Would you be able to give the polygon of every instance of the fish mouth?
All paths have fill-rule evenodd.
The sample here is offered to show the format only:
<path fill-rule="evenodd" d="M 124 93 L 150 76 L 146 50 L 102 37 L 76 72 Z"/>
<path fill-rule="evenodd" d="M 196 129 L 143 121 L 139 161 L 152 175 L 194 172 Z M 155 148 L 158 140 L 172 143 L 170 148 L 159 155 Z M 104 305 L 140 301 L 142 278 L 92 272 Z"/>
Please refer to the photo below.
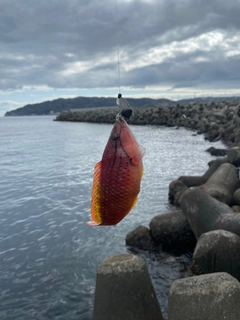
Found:
<path fill-rule="evenodd" d="M 121 133 L 124 126 L 125 120 L 120 118 L 116 120 L 110 136 L 112 140 L 113 140 L 117 141 L 116 140 L 120 139 Z"/>

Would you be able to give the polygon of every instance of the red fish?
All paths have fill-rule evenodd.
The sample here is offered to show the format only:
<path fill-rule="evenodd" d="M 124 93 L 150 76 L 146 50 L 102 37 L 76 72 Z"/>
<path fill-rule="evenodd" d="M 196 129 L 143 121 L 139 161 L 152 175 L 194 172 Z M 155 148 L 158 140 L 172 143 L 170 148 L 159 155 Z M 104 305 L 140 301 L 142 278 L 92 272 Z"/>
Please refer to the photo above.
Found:
<path fill-rule="evenodd" d="M 121 116 L 115 123 L 104 151 L 102 161 L 98 162 L 95 167 L 94 178 L 92 190 L 91 216 L 93 220 L 88 222 L 89 226 L 105 225 L 115 225 L 121 221 L 131 210 L 136 204 L 140 190 L 140 184 L 143 173 L 143 168 L 142 159 L 145 153 L 145 149 L 143 146 L 139 145 L 125 120 Z"/>

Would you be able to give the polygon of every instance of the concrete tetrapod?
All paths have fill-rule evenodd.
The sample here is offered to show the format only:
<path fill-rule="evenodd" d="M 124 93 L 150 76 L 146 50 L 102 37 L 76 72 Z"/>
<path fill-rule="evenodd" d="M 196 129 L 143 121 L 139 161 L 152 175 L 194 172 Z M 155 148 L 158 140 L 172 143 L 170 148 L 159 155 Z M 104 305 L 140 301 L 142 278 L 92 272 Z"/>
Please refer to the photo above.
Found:
<path fill-rule="evenodd" d="M 200 176 L 181 176 L 177 179 L 183 182 L 187 187 L 192 187 L 201 185 L 207 182 L 207 181 L 221 165 L 228 162 L 228 161 L 227 157 L 223 158 L 220 158 L 213 161 L 207 171 L 206 171 L 204 175 Z"/>
<path fill-rule="evenodd" d="M 235 212 L 228 206 L 223 203 L 212 197 L 204 191 L 199 188 L 190 188 L 185 192 L 180 200 L 180 205 L 184 214 L 187 218 L 190 225 L 197 239 L 204 233 L 208 232 L 208 231 L 221 229 L 229 231 L 236 234 L 240 236 L 240 213 Z"/>
<path fill-rule="evenodd" d="M 239 206 L 240 204 L 240 189 L 239 188 L 234 192 L 233 197 L 233 202 L 234 204 Z"/>
<path fill-rule="evenodd" d="M 172 181 L 169 186 L 169 201 L 177 206 L 179 205 L 179 201 L 183 193 L 187 188 L 192 187 L 199 186 L 205 184 L 208 180 L 215 172 L 221 165 L 228 162 L 227 157 L 225 157 L 225 158 L 213 160 L 210 165 L 209 169 L 207 170 L 203 176 L 182 176 L 177 179 L 179 180 Z"/>
<path fill-rule="evenodd" d="M 230 149 L 227 151 L 228 159 L 229 162 L 236 166 L 239 166 L 240 164 L 240 149 L 237 147 Z"/>
<path fill-rule="evenodd" d="M 131 246 L 137 248 L 141 250 L 153 250 L 154 246 L 150 233 L 150 231 L 147 227 L 143 226 L 140 225 L 126 235 L 126 240 L 125 238 L 126 244 L 127 246 Z"/>
<path fill-rule="evenodd" d="M 107 258 L 98 266 L 97 274 L 94 307 L 94 313 L 93 320 L 137 320 L 163 320 L 163 317 L 160 308 L 145 262 L 140 258 L 134 255 L 128 254 L 123 254 Z"/>
<path fill-rule="evenodd" d="M 196 243 L 196 239 L 194 235 L 188 222 L 186 217 L 181 210 L 167 213 L 155 216 L 150 222 L 149 227 L 150 225 L 150 231 L 154 242 L 156 246 L 161 246 L 163 250 L 182 250 L 189 249 L 194 250 Z"/>
<path fill-rule="evenodd" d="M 202 189 L 208 193 L 213 197 L 226 204 L 231 205 L 234 192 L 236 191 L 239 181 L 237 178 L 236 167 L 228 163 L 224 163 L 219 167 L 202 187 Z"/>
<path fill-rule="evenodd" d="M 180 205 L 182 210 L 184 214 L 187 218 L 190 225 L 197 239 L 204 233 L 212 230 L 219 229 L 223 229 L 231 231 L 233 227 L 230 227 L 235 216 L 234 212 L 232 211 L 230 207 L 214 198 L 204 191 L 197 187 L 195 188 L 190 188 L 186 191 L 185 191 L 180 200 Z M 224 218 L 228 218 L 225 220 Z"/>
<path fill-rule="evenodd" d="M 237 235 L 228 231 L 222 230 L 215 230 L 202 234 L 198 241 L 197 245 L 195 249 L 191 266 L 193 272 L 197 274 L 202 273 L 206 274 L 216 272 L 226 272 L 230 274 L 234 277 L 240 280 L 240 237 Z"/>
<path fill-rule="evenodd" d="M 213 320 L 240 320 L 240 285 L 238 281 L 227 273 L 213 273 L 215 274 L 210 274 L 181 279 L 174 281 L 170 289 L 169 293 L 168 316 L 168 320 Z"/>

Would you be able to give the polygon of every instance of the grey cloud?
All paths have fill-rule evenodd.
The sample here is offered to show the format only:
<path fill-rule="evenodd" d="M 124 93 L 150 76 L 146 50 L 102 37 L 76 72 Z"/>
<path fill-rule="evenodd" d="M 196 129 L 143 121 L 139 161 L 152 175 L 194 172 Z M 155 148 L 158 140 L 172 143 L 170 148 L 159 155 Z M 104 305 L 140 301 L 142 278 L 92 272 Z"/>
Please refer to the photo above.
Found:
<path fill-rule="evenodd" d="M 185 88 L 192 87 L 201 88 L 206 88 L 207 85 L 212 88 L 218 89 L 220 85 L 225 88 L 239 88 L 239 75 L 240 55 L 232 59 L 216 59 L 217 54 L 215 55 L 213 51 L 212 56 L 210 60 L 196 62 L 196 58 L 200 57 L 203 58 L 209 58 L 206 52 L 199 50 L 193 53 L 180 55 L 176 58 L 170 58 L 162 63 L 152 65 L 136 69 L 125 75 L 126 79 L 125 85 L 130 86 L 133 82 L 136 87 L 144 88 L 147 85 L 161 85 L 170 86 L 173 88 Z"/>
<path fill-rule="evenodd" d="M 117 49 L 117 35 L 120 48 L 124 54 L 134 61 L 152 47 L 164 45 L 177 41 L 183 41 L 214 30 L 224 30 L 227 39 L 231 37 L 240 29 L 240 0 L 216 0 L 212 1 L 202 0 L 167 0 L 151 2 L 137 1 L 127 2 L 118 1 L 118 20 L 115 19 L 115 3 L 111 0 L 100 1 L 94 0 L 43 0 L 39 1 L 25 0 L 1 0 L 0 5 L 0 90 L 12 90 L 29 85 L 44 85 L 54 88 L 78 88 L 111 87 L 117 84 L 117 70 L 116 61 L 91 68 L 87 71 L 67 76 L 58 76 L 68 63 L 76 61 L 96 61 L 105 56 L 116 55 Z M 238 81 L 239 67 L 239 57 L 226 59 L 220 45 L 218 49 L 207 52 L 197 50 L 193 53 L 178 53 L 172 58 L 165 59 L 162 63 L 153 64 L 143 67 L 136 67 L 128 72 L 122 71 L 123 84 L 130 86 L 143 88 L 150 85 L 167 84 L 175 88 L 185 86 L 198 86 L 208 82 L 212 84 L 215 80 L 216 85 L 221 81 L 229 81 L 235 85 Z M 203 62 L 194 62 L 196 57 L 204 57 L 209 61 Z M 74 56 L 65 56 L 68 52 Z M 14 60 L 14 56 L 19 56 L 18 60 Z"/>

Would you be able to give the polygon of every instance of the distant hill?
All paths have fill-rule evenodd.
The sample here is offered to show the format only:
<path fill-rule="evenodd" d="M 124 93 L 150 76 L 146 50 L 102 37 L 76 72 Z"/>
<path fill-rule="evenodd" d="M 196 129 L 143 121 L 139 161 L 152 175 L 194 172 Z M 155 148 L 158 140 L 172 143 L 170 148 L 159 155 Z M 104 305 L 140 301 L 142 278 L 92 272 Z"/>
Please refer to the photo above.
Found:
<path fill-rule="evenodd" d="M 29 104 L 21 108 L 6 112 L 5 116 L 20 116 L 41 115 L 45 115 L 58 114 L 64 111 L 72 109 L 98 108 L 107 107 L 111 107 L 116 106 L 116 98 L 92 97 L 75 97 L 77 98 L 66 99 L 60 98 L 55 100 L 42 102 L 43 103 Z M 216 102 L 224 100 L 228 101 L 233 100 L 237 97 L 209 97 L 205 98 L 185 99 L 177 101 L 173 101 L 166 99 L 161 99 L 139 98 L 140 99 L 126 98 L 132 107 L 137 107 L 156 106 L 163 105 L 167 106 L 174 105 L 177 103 L 186 104 L 184 103 L 201 102 L 209 102 L 214 101 Z"/>
<path fill-rule="evenodd" d="M 192 102 L 199 103 L 197 102 L 209 103 L 213 101 L 216 102 L 226 101 L 230 101 L 239 100 L 240 97 L 239 97 L 233 96 L 235 97 L 201 97 L 190 99 L 183 99 L 176 102 L 179 103 L 183 104 L 190 103 L 194 103 Z"/>
<path fill-rule="evenodd" d="M 57 114 L 70 109 L 98 108 L 105 107 L 109 107 L 116 106 L 116 98 L 92 97 L 76 97 L 78 98 L 66 99 L 61 98 L 59 99 L 33 104 L 29 104 L 21 108 L 15 109 L 16 110 L 6 112 L 5 116 L 17 116 L 40 115 L 46 115 Z M 156 99 L 142 98 L 138 99 L 126 98 L 132 107 L 156 106 L 157 105 L 168 105 L 172 104 L 172 101 L 165 99 Z"/>

